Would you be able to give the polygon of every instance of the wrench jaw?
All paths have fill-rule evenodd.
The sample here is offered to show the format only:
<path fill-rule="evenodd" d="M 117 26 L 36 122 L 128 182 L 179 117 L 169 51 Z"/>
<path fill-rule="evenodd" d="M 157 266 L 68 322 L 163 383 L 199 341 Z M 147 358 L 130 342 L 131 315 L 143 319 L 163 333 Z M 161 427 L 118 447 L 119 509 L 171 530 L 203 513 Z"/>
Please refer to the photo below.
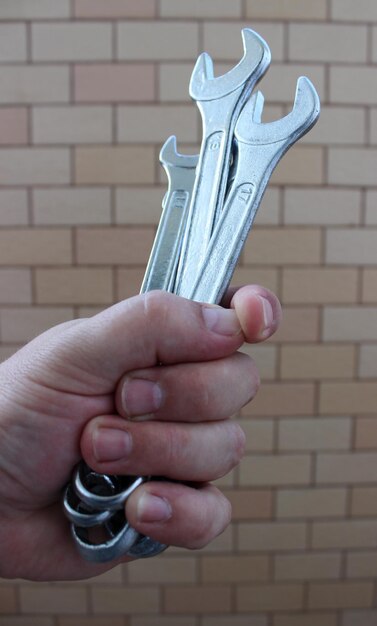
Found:
<path fill-rule="evenodd" d="M 296 141 L 309 131 L 316 122 L 320 113 L 320 103 L 318 95 L 311 81 L 306 77 L 301 76 L 297 81 L 295 97 L 293 107 L 290 113 L 281 119 L 267 123 L 260 123 L 261 105 L 263 109 L 263 100 L 257 105 L 254 100 L 256 97 L 260 100 L 259 92 L 250 99 L 246 104 L 237 122 L 235 130 L 235 135 L 238 142 L 256 145 L 264 145 L 275 144 L 289 140 L 290 144 Z"/>
<path fill-rule="evenodd" d="M 266 41 L 251 29 L 245 28 L 242 32 L 244 55 L 237 65 L 224 75 L 214 78 L 213 63 L 212 59 L 208 53 L 202 53 L 198 58 L 191 77 L 189 89 L 190 96 L 195 100 L 208 101 L 221 98 L 244 86 L 246 87 L 250 76 L 253 75 L 253 84 L 267 71 L 271 61 L 271 53 Z"/>
<path fill-rule="evenodd" d="M 159 159 L 163 167 L 169 166 L 173 168 L 196 169 L 198 162 L 198 155 L 188 155 L 179 153 L 177 149 L 177 140 L 175 135 L 171 135 L 165 142 L 160 150 Z"/>

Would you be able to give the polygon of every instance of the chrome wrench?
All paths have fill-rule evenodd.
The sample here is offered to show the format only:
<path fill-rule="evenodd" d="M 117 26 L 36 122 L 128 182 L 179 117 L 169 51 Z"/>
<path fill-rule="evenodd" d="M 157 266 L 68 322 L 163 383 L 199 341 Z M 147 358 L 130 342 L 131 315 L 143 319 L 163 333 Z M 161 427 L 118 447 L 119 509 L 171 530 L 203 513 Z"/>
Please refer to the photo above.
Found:
<path fill-rule="evenodd" d="M 141 288 L 141 293 L 155 289 L 161 289 L 167 291 L 173 291 L 174 284 L 184 232 L 194 184 L 198 159 L 198 155 L 184 155 L 177 152 L 176 137 L 172 136 L 167 139 L 160 152 L 160 161 L 166 172 L 168 179 L 168 190 L 163 201 L 163 210 Z"/>
<path fill-rule="evenodd" d="M 297 82 L 295 98 L 292 111 L 282 119 L 264 124 L 260 122 L 264 99 L 260 92 L 256 93 L 245 106 L 236 124 L 235 135 L 238 152 L 237 169 L 222 213 L 217 223 L 195 282 L 190 291 L 185 295 L 192 300 L 219 303 L 228 286 L 272 172 L 286 151 L 300 138 L 310 130 L 317 120 L 320 112 L 320 104 L 318 95 L 312 83 L 305 77 L 300 77 Z"/>
<path fill-rule="evenodd" d="M 193 71 L 190 84 L 190 96 L 196 101 L 202 117 L 203 127 L 203 136 L 198 166 L 198 174 L 195 182 L 174 292 L 179 295 L 187 294 L 192 287 L 192 278 L 203 259 L 212 233 L 213 226 L 222 209 L 226 188 L 234 129 L 239 114 L 256 84 L 269 67 L 271 56 L 268 45 L 260 36 L 250 29 L 242 29 L 244 55 L 239 64 L 222 76 L 215 78 L 213 74 L 213 63 L 211 58 L 206 52 L 200 55 Z"/>

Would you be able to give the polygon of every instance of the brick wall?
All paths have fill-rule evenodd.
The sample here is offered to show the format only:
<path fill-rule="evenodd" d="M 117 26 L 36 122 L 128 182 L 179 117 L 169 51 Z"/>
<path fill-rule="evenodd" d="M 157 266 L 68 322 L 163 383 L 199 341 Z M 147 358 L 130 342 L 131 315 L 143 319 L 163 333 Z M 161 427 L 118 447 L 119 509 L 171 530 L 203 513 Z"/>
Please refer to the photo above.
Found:
<path fill-rule="evenodd" d="M 261 87 L 266 98 L 266 120 L 282 116 L 290 107 L 298 75 L 307 74 L 319 90 L 323 114 L 315 130 L 287 155 L 275 173 L 237 273 L 237 282 L 259 282 L 275 290 L 284 304 L 284 322 L 278 334 L 265 345 L 247 348 L 258 363 L 264 382 L 257 399 L 238 416 L 248 436 L 248 452 L 240 468 L 221 482 L 234 506 L 233 526 L 208 548 L 194 554 L 173 548 L 160 558 L 121 567 L 91 582 L 48 584 L 0 581 L 0 626 L 370 626 L 377 624 L 376 591 L 377 559 L 377 163 L 377 3 L 369 0 L 4 0 L 0 1 L 0 358 L 4 358 L 44 329 L 77 316 L 86 316 L 138 291 L 159 215 L 166 182 L 158 164 L 158 151 L 169 134 L 176 133 L 181 151 L 196 151 L 200 140 L 199 117 L 188 96 L 188 81 L 196 56 L 204 49 L 211 53 L 220 73 L 239 59 L 241 52 L 240 28 L 247 25 L 258 31 L 272 47 L 273 64 Z"/>

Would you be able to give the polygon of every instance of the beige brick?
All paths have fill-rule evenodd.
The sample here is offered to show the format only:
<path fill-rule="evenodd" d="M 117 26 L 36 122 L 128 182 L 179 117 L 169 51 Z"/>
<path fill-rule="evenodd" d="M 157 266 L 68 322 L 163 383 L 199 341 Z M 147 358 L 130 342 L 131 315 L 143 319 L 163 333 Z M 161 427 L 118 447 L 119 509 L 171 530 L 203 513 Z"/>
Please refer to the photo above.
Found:
<path fill-rule="evenodd" d="M 306 546 L 306 528 L 304 523 L 295 523 L 281 522 L 273 521 L 275 522 L 251 523 L 240 523 L 238 526 L 238 543 L 240 551 L 249 551 L 264 552 L 268 553 L 277 551 L 303 550 Z"/>
<path fill-rule="evenodd" d="M 2 2 L 0 8 L 0 19 L 20 19 L 24 20 L 29 19 L 66 18 L 70 17 L 70 0 L 17 0 L 17 2 Z"/>
<path fill-rule="evenodd" d="M 274 60 L 267 74 L 263 79 L 263 85 L 262 89 L 266 102 L 279 103 L 285 103 L 292 107 L 296 90 L 298 77 L 303 75 L 308 77 L 315 86 L 321 100 L 325 100 L 326 86 L 324 68 L 323 64 L 307 63 L 309 64 L 291 63 L 287 64 L 283 63 L 278 63 Z"/>
<path fill-rule="evenodd" d="M 92 269 L 86 268 L 67 268 L 63 269 L 37 269 L 35 275 L 35 295 L 37 304 L 111 304 L 113 301 L 112 276 L 112 270 L 99 268 Z"/>
<path fill-rule="evenodd" d="M 368 551 L 369 552 L 359 552 L 349 553 L 347 556 L 347 560 L 346 573 L 347 577 L 355 579 L 360 578 L 377 578 L 377 555 L 376 551 L 372 552 Z"/>
<path fill-rule="evenodd" d="M 323 183 L 323 153 L 322 148 L 309 146 L 295 146 L 294 149 L 287 153 L 277 167 L 271 179 L 272 184 L 292 184 L 313 185 Z"/>
<path fill-rule="evenodd" d="M 377 487 L 354 487 L 351 491 L 351 515 L 354 517 L 377 517 Z"/>
<path fill-rule="evenodd" d="M 273 268 L 237 267 L 232 279 L 232 284 L 238 286 L 253 284 L 261 285 L 271 290 L 276 294 L 279 294 L 278 270 Z"/>
<path fill-rule="evenodd" d="M 128 580 L 130 583 L 143 584 L 165 584 L 192 583 L 196 582 L 196 559 L 189 557 L 165 557 L 152 561 L 140 560 L 132 563 L 128 569 Z"/>
<path fill-rule="evenodd" d="M 309 587 L 309 596 L 308 600 L 309 608 L 320 609 L 327 609 L 356 608 L 371 607 L 373 600 L 373 582 L 358 583 L 340 582 L 338 583 L 312 583 Z"/>
<path fill-rule="evenodd" d="M 375 413 L 376 409 L 376 387 L 375 382 L 346 382 L 342 383 L 325 383 L 321 384 L 320 395 L 320 414 L 342 414 L 346 413 L 355 414 L 362 414 Z"/>
<path fill-rule="evenodd" d="M 157 587 L 144 585 L 141 587 L 128 587 L 102 586 L 98 585 L 92 591 L 92 600 L 94 614 L 103 613 L 110 615 L 117 614 L 136 614 L 145 613 L 146 615 L 158 613 L 159 605 L 159 593 Z"/>
<path fill-rule="evenodd" d="M 240 485 L 245 486 L 296 485 L 308 484 L 310 476 L 310 456 L 302 454 L 286 454 L 284 455 L 261 455 L 245 456 L 240 467 Z"/>
<path fill-rule="evenodd" d="M 0 231 L 0 265 L 35 265 L 68 264 L 72 261 L 71 239 L 69 231 L 65 229 L 56 230 L 50 229 L 26 229 L 20 228 Z"/>
<path fill-rule="evenodd" d="M 282 380 L 287 379 L 332 379 L 353 378 L 355 371 L 355 347 L 351 345 L 346 345 L 342 346 L 329 344 L 317 345 L 307 345 L 283 346 L 281 350 L 281 376 Z"/>
<path fill-rule="evenodd" d="M 198 25 L 192 22 L 149 22 L 134 22 L 117 23 L 118 48 L 117 53 L 119 59 L 124 60 L 164 60 L 195 60 L 198 53 Z"/>
<path fill-rule="evenodd" d="M 372 449 L 377 448 L 377 420 L 375 415 L 371 417 L 360 417 L 355 420 L 355 447 L 358 449 Z"/>
<path fill-rule="evenodd" d="M 66 184 L 70 183 L 70 174 L 69 153 L 67 148 L 19 148 L 7 149 L 4 148 L 0 150 L 0 184 L 5 185 Z"/>
<path fill-rule="evenodd" d="M 149 101 L 154 99 L 155 85 L 155 74 L 154 67 L 150 64 L 126 64 L 95 63 L 91 64 L 74 65 L 74 97 L 76 102 L 101 102 L 105 103 L 116 102 Z"/>
<path fill-rule="evenodd" d="M 327 5 L 325 0 L 318 0 L 315 2 L 301 2 L 298 0 L 284 0 L 284 2 L 277 0 L 246 0 L 246 17 L 254 19 L 259 18 L 263 18 L 275 20 L 325 20 L 327 15 Z"/>
<path fill-rule="evenodd" d="M 278 429 L 279 437 L 278 441 L 279 449 L 284 451 L 323 450 L 345 450 L 349 449 L 351 442 L 351 429 L 352 425 L 350 417 L 323 417 L 325 418 L 315 417 L 317 418 L 293 419 L 283 419 L 279 422 Z"/>
<path fill-rule="evenodd" d="M 331 15 L 333 19 L 368 22 L 377 20 L 377 6 L 368 0 L 359 0 L 357 4 L 351 0 L 332 0 L 331 9 Z"/>
<path fill-rule="evenodd" d="M 158 68 L 159 76 L 158 82 L 159 96 L 160 101 L 165 102 L 183 102 L 187 103 L 188 97 L 188 89 L 191 76 L 193 70 L 193 66 L 192 62 L 188 63 L 160 63 Z"/>
<path fill-rule="evenodd" d="M 9 307 L 0 311 L 0 333 L 3 341 L 8 342 L 20 343 L 29 341 L 46 330 L 53 326 L 67 321 L 73 319 L 73 309 L 66 307 L 62 307 L 58 308 L 54 307 L 43 308 L 34 306 L 35 307 L 13 308 Z"/>
<path fill-rule="evenodd" d="M 42 107 L 34 108 L 32 121 L 33 125 L 33 142 L 43 144 L 107 143 L 111 142 L 112 136 L 112 112 L 110 107 L 82 106 L 74 107 Z"/>
<path fill-rule="evenodd" d="M 4 63 L 11 62 L 19 62 L 26 61 L 27 55 L 26 30 L 25 24 L 0 24 L 0 62 Z"/>
<path fill-rule="evenodd" d="M 32 294 L 31 293 L 31 273 L 29 269 L 21 269 L 5 268 L 0 270 L 0 304 L 27 304 L 31 303 Z"/>
<path fill-rule="evenodd" d="M 359 611 L 356 610 L 352 611 L 343 611 L 343 621 L 342 626 L 360 626 L 361 624 L 364 626 L 374 626 L 376 622 L 377 618 L 377 611 L 373 610 L 361 610 Z"/>
<path fill-rule="evenodd" d="M 58 626 L 109 626 L 109 617 L 79 617 L 78 618 L 76 614 L 74 617 L 62 617 L 58 619 Z M 120 618 L 114 617 L 116 618 L 111 618 L 111 626 L 125 626 L 124 617 L 118 617 Z"/>
<path fill-rule="evenodd" d="M 0 617 L 0 626 L 54 626 L 54 617 L 43 617 L 39 615 L 36 617 L 30 617 L 12 616 L 8 615 L 5 617 Z"/>
<path fill-rule="evenodd" d="M 366 129 L 366 112 L 359 108 L 343 107 L 345 106 L 335 107 L 322 106 L 321 111 L 320 120 L 315 126 L 312 131 L 305 136 L 304 143 L 309 144 L 346 145 L 359 145 L 365 143 Z"/>
<path fill-rule="evenodd" d="M 272 491 L 264 489 L 241 489 L 233 490 L 225 489 L 224 494 L 231 503 L 232 507 L 232 519 L 236 521 L 238 520 L 255 519 L 270 519 L 272 516 L 272 508 L 273 504 Z"/>
<path fill-rule="evenodd" d="M 160 17 L 171 18 L 177 17 L 178 18 L 217 18 L 221 17 L 226 18 L 236 18 L 241 16 L 242 10 L 241 0 L 234 0 L 231 4 L 226 0 L 218 0 L 214 4 L 212 0 L 193 0 L 189 7 L 182 3 L 178 3 L 174 0 L 161 0 L 160 7 Z"/>
<path fill-rule="evenodd" d="M 157 224 L 160 218 L 162 211 L 162 200 L 166 189 L 161 187 L 154 187 L 150 188 L 140 187 L 120 187 L 116 189 L 115 206 L 116 223 L 128 225 L 141 224 Z"/>
<path fill-rule="evenodd" d="M 134 616 L 131 617 L 130 626 L 196 626 L 196 618 L 191 616 L 190 617 L 184 616 L 168 616 L 164 614 L 160 616 L 144 616 L 140 617 Z"/>
<path fill-rule="evenodd" d="M 244 250 L 244 260 L 246 264 L 257 265 L 296 264 L 316 264 L 320 262 L 321 248 L 321 232 L 317 229 L 302 229 L 286 228 L 282 229 L 268 228 L 258 228 L 252 233 L 252 237 L 247 241 Z"/>
<path fill-rule="evenodd" d="M 154 17 L 156 13 L 155 8 L 155 0 L 139 0 L 135 4 L 134 0 L 75 0 L 74 9 L 74 13 L 76 17 L 91 18 L 95 19 L 100 17 L 109 18 L 114 18 L 123 17 L 127 18 L 142 17 Z"/>
<path fill-rule="evenodd" d="M 15 586 L 0 587 L 0 613 L 9 613 L 9 614 L 17 612 L 17 603 L 16 590 Z"/>
<path fill-rule="evenodd" d="M 33 193 L 33 205 L 34 223 L 38 225 L 77 225 L 100 224 L 109 224 L 111 221 L 111 198 L 109 188 L 62 187 L 62 188 L 43 189 L 34 188 Z"/>
<path fill-rule="evenodd" d="M 326 259 L 328 263 L 334 263 L 346 265 L 354 265 L 375 264 L 374 247 L 377 241 L 377 230 L 371 228 L 367 229 L 357 228 L 335 228 L 327 230 L 326 247 Z"/>
<path fill-rule="evenodd" d="M 244 26 L 244 23 L 230 22 L 220 22 L 212 21 L 204 24 L 204 48 L 214 59 L 229 60 L 236 60 L 242 58 L 243 52 L 241 34 L 241 30 Z M 272 58 L 280 62 L 284 56 L 283 31 L 283 25 L 276 23 L 267 23 L 258 23 L 258 33 L 267 41 L 272 53 Z"/>
<path fill-rule="evenodd" d="M 92 23 L 78 22 L 76 23 L 41 23 L 32 25 L 32 57 L 34 61 L 83 61 L 110 60 L 112 57 L 111 25 L 104 23 Z"/>
<path fill-rule="evenodd" d="M 377 213 L 376 209 L 377 201 L 377 191 L 371 190 L 367 190 L 366 195 L 366 213 L 365 218 L 366 224 L 375 225 L 377 224 Z"/>
<path fill-rule="evenodd" d="M 20 226 L 28 224 L 28 202 L 26 190 L 20 189 L 2 189 L 0 192 L 0 226 Z"/>
<path fill-rule="evenodd" d="M 273 626 L 338 626 L 337 615 L 334 613 L 315 612 L 314 614 L 302 613 L 276 615 L 274 619 Z"/>
<path fill-rule="evenodd" d="M 116 300 L 120 300 L 128 298 L 138 294 L 140 290 L 146 268 L 122 268 L 116 271 Z"/>
<path fill-rule="evenodd" d="M 239 350 L 242 352 L 249 355 L 255 362 L 257 366 L 260 377 L 262 381 L 269 380 L 273 380 L 276 378 L 277 356 L 277 347 L 273 345 L 252 345 L 246 344 Z"/>
<path fill-rule="evenodd" d="M 360 347 L 359 368 L 359 376 L 362 378 L 371 378 L 377 376 L 377 346 L 373 345 L 363 345 Z"/>
<path fill-rule="evenodd" d="M 280 342 L 300 342 L 317 341 L 319 337 L 319 312 L 318 308 L 310 307 L 293 307 L 285 306 L 284 309 L 282 322 L 277 332 L 274 336 L 274 340 Z"/>
<path fill-rule="evenodd" d="M 362 271 L 362 301 L 366 303 L 377 303 L 377 269 L 369 269 L 367 268 Z"/>
<path fill-rule="evenodd" d="M 19 590 L 20 596 L 20 605 L 22 612 L 33 614 L 59 613 L 64 614 L 85 614 L 87 610 L 87 596 L 85 587 L 71 586 L 50 586 L 46 584 L 41 586 L 20 586 Z"/>
<path fill-rule="evenodd" d="M 373 185 L 373 173 L 374 169 L 377 165 L 377 150 L 371 148 L 367 149 L 359 148 L 350 148 L 346 150 L 339 148 L 330 148 L 329 152 L 328 179 L 330 184 L 339 185 Z"/>
<path fill-rule="evenodd" d="M 377 453 L 373 452 L 354 452 L 352 453 L 324 453 L 318 455 L 316 473 L 316 478 L 319 484 L 323 483 L 334 484 L 342 484 L 373 483 L 377 481 Z"/>
<path fill-rule="evenodd" d="M 295 584 L 275 584 L 272 585 L 239 586 L 237 589 L 237 608 L 239 612 L 254 611 L 276 611 L 299 610 L 303 608 L 304 604 L 304 590 L 303 585 Z"/>
<path fill-rule="evenodd" d="M 372 59 L 375 63 L 377 59 L 377 28 L 375 27 L 373 27 L 372 32 Z"/>
<path fill-rule="evenodd" d="M 358 274 L 356 269 L 321 268 L 316 268 L 292 269 L 288 268 L 283 270 L 282 297 L 284 303 L 316 304 L 329 303 L 356 303 L 358 296 Z"/>
<path fill-rule="evenodd" d="M 262 386 L 257 395 L 252 402 L 241 410 L 241 415 L 272 416 L 277 415 L 281 416 L 286 415 L 309 415 L 313 413 L 314 407 L 314 388 L 313 384 L 305 383 L 272 383 L 266 382 Z"/>
<path fill-rule="evenodd" d="M 244 616 L 236 616 L 233 614 L 229 616 L 203 617 L 201 621 L 202 621 L 202 626 L 267 626 L 267 616 L 262 614 L 251 614 Z M 164 624 L 160 626 L 166 626 Z"/>
<path fill-rule="evenodd" d="M 330 58 L 332 62 L 351 63 L 365 63 L 367 59 L 367 30 L 366 26 L 359 26 L 335 24 L 307 24 L 303 25 L 299 24 L 291 24 L 289 36 L 289 59 L 295 61 L 316 61 L 327 62 Z"/>
<path fill-rule="evenodd" d="M 306 518 L 341 517 L 345 515 L 346 511 L 346 490 L 334 488 L 332 489 L 302 489 L 280 490 L 277 495 L 277 518 Z"/>
<path fill-rule="evenodd" d="M 69 71 L 67 67 L 50 65 L 46 66 L 20 65 L 14 65 L 0 67 L 0 80 L 2 87 L 0 95 L 0 104 L 14 103 L 18 104 L 37 103 L 61 103 L 68 102 L 69 98 Z"/>
<path fill-rule="evenodd" d="M 375 105 L 377 93 L 376 76 L 376 71 L 374 67 L 366 67 L 361 65 L 349 66 L 346 65 L 342 66 L 336 66 L 330 67 L 330 82 L 329 87 L 330 99 L 330 103 L 365 105 Z M 352 89 L 349 88 L 352 83 Z M 341 155 L 338 155 L 339 160 Z"/>
<path fill-rule="evenodd" d="M 265 417 L 261 419 L 252 419 L 248 418 L 244 419 L 238 419 L 238 422 L 246 434 L 246 446 L 248 451 L 255 452 L 265 452 L 272 451 L 274 444 L 274 425 L 273 420 L 270 420 Z"/>
<path fill-rule="evenodd" d="M 204 557 L 201 561 L 201 580 L 204 584 L 211 583 L 259 582 L 267 581 L 269 577 L 269 560 L 267 556 L 248 556 L 238 555 L 236 556 L 214 556 Z"/>
<path fill-rule="evenodd" d="M 28 118 L 27 109 L 23 107 L 5 107 L 0 109 L 0 145 L 20 145 L 28 143 Z"/>
<path fill-rule="evenodd" d="M 77 248 L 78 262 L 82 264 L 133 264 L 145 266 L 152 245 L 153 235 L 153 231 L 149 229 L 128 229 L 120 227 L 114 228 L 106 228 L 78 229 L 77 236 Z"/>
<path fill-rule="evenodd" d="M 120 142 L 131 143 L 163 143 L 169 135 L 173 134 L 179 137 L 180 141 L 196 141 L 198 138 L 198 117 L 195 108 L 191 106 L 140 106 L 142 105 L 132 106 L 131 105 L 124 107 L 119 107 L 117 119 L 118 121 L 118 138 Z"/>
<path fill-rule="evenodd" d="M 335 307 L 324 307 L 323 320 L 323 339 L 326 341 L 365 341 L 377 339 L 377 329 L 376 325 L 377 313 L 377 308 L 372 306 L 356 307 Z"/>
<path fill-rule="evenodd" d="M 155 157 L 153 148 L 145 146 L 128 146 L 96 147 L 81 147 L 76 149 L 75 154 L 75 183 L 80 184 L 146 184 L 154 182 L 155 162 Z"/>
<path fill-rule="evenodd" d="M 359 191 L 348 189 L 333 189 L 329 188 L 321 189 L 309 188 L 299 189 L 289 188 L 285 191 L 284 202 L 285 207 L 284 220 L 285 224 L 314 225 L 336 225 L 343 226 L 360 224 L 361 195 Z"/>
<path fill-rule="evenodd" d="M 309 580 L 324 580 L 337 579 L 340 577 L 341 561 L 341 555 L 336 553 L 327 553 L 311 554 L 282 555 L 276 555 L 275 560 L 275 577 L 277 581 L 298 580 L 296 581 Z"/>
<path fill-rule="evenodd" d="M 183 586 L 171 587 L 167 587 L 164 591 L 164 600 L 166 613 L 174 613 L 178 614 L 187 613 L 228 613 L 231 609 L 231 588 L 227 586 L 213 586 L 205 585 L 187 587 Z"/>

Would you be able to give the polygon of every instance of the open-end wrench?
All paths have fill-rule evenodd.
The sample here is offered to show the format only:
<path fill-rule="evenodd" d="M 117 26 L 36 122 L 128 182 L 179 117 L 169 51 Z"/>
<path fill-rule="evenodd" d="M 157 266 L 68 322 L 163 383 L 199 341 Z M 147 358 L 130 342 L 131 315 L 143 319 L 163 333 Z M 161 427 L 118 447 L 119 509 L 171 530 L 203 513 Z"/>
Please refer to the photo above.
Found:
<path fill-rule="evenodd" d="M 259 123 L 264 99 L 260 92 L 256 93 L 245 106 L 236 124 L 235 135 L 238 150 L 237 169 L 222 213 L 216 225 L 203 261 L 191 290 L 184 295 L 192 300 L 219 303 L 229 283 L 270 177 L 277 164 L 287 150 L 314 125 L 318 118 L 320 110 L 319 98 L 313 84 L 305 77 L 300 77 L 297 82 L 296 94 L 292 111 L 284 118 L 268 123 Z"/>
<path fill-rule="evenodd" d="M 195 179 L 196 168 L 198 163 L 198 155 L 184 155 L 177 152 L 176 137 L 171 135 L 160 150 L 160 161 L 166 172 L 168 180 L 168 190 L 163 201 L 163 210 L 141 288 L 141 293 L 155 289 L 160 289 L 172 292 L 174 284 L 183 237 Z"/>
<path fill-rule="evenodd" d="M 260 36 L 250 29 L 242 29 L 244 55 L 239 64 L 222 76 L 214 77 L 212 59 L 206 52 L 200 55 L 193 71 L 190 84 L 190 96 L 196 101 L 202 117 L 203 129 L 203 136 L 198 166 L 198 173 L 195 183 L 174 291 L 180 296 L 192 287 L 192 278 L 203 258 L 212 233 L 214 224 L 222 209 L 227 182 L 234 128 L 241 110 L 256 84 L 269 67 L 271 56 L 268 45 Z"/>

